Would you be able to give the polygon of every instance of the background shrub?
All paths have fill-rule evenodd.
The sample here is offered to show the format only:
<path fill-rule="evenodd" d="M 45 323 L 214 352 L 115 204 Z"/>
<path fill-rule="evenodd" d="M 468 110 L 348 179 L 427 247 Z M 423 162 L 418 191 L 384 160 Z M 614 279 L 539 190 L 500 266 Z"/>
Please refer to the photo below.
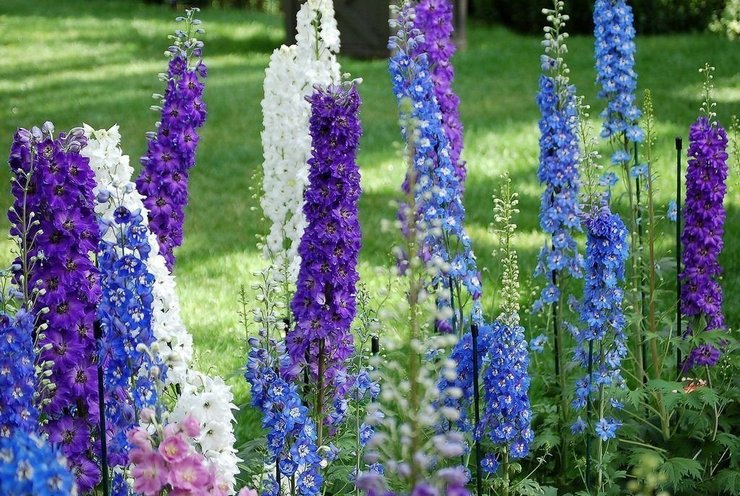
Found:
<path fill-rule="evenodd" d="M 636 27 L 638 34 L 654 34 L 680 32 L 702 31 L 706 29 L 712 20 L 720 17 L 728 0 L 632 0 L 631 4 L 635 14 Z M 542 8 L 551 7 L 552 0 L 521 0 L 514 2 L 507 0 L 471 0 L 471 16 L 485 22 L 498 22 L 518 32 L 532 34 L 540 34 L 543 21 Z M 594 0 L 568 0 L 566 4 L 566 10 L 571 17 L 568 29 L 570 33 L 592 33 L 593 25 L 591 16 Z"/>

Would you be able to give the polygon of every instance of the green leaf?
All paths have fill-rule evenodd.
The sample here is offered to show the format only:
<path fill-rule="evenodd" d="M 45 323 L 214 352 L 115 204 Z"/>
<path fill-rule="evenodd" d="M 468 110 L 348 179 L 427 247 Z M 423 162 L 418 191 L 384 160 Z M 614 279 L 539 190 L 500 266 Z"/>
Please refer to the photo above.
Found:
<path fill-rule="evenodd" d="M 522 479 L 517 483 L 513 489 L 513 493 L 522 496 L 544 496 L 545 494 L 544 490 L 540 486 L 537 482 L 531 479 Z"/>
<path fill-rule="evenodd" d="M 735 496 L 740 495 L 740 470 L 734 469 L 724 469 L 717 473 L 712 480 L 712 484 L 719 493 Z"/>
<path fill-rule="evenodd" d="M 548 430 L 542 433 L 538 433 L 531 444 L 531 449 L 536 450 L 545 447 L 551 448 L 560 445 L 560 437 L 553 432 Z"/>
<path fill-rule="evenodd" d="M 642 388 L 638 388 L 633 390 L 628 391 L 626 398 L 627 403 L 634 407 L 639 407 L 642 403 L 645 396 L 645 392 Z"/>
<path fill-rule="evenodd" d="M 681 481 L 687 478 L 698 480 L 702 478 L 703 468 L 701 464 L 697 461 L 692 459 L 680 457 L 674 457 L 666 460 L 659 470 L 666 475 L 670 484 L 675 487 L 679 487 Z"/>

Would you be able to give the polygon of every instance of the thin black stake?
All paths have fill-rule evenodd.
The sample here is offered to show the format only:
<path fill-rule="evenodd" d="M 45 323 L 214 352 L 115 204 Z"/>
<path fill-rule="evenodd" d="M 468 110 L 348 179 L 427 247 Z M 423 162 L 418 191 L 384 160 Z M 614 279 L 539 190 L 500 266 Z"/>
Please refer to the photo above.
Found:
<path fill-rule="evenodd" d="M 640 263 L 639 267 L 640 281 L 641 313 L 640 325 L 638 328 L 639 335 L 638 337 L 641 344 L 642 354 L 643 384 L 647 384 L 647 369 L 646 365 L 647 349 L 647 345 L 643 330 L 643 326 L 645 321 L 646 297 L 644 287 L 644 278 L 643 265 L 641 261 L 644 252 L 643 241 L 643 224 L 642 219 L 641 196 L 640 179 L 638 174 L 635 179 L 636 191 L 636 205 L 637 211 L 636 215 L 638 231 L 639 251 L 640 255 L 639 257 Z M 636 167 L 638 164 L 638 145 L 634 142 L 634 161 Z"/>
<path fill-rule="evenodd" d="M 676 309 L 677 335 L 682 337 L 682 319 L 681 296 L 682 287 L 681 282 L 681 229 L 682 217 L 681 213 L 682 209 L 682 166 L 681 162 L 682 152 L 682 137 L 675 137 L 676 159 L 676 202 L 677 206 L 676 219 L 676 296 L 677 304 Z M 677 376 L 680 377 L 682 366 L 682 357 L 680 349 L 676 349 L 676 362 Z"/>
<path fill-rule="evenodd" d="M 586 490 L 590 495 L 591 487 L 591 445 L 592 441 L 591 434 L 593 405 L 591 395 L 591 385 L 593 374 L 593 340 L 589 340 L 588 345 L 588 383 L 589 391 L 587 399 L 587 419 L 588 427 L 586 435 L 586 463 L 585 476 Z"/>
<path fill-rule="evenodd" d="M 379 340 L 379 336 L 375 335 L 374 334 L 371 338 L 371 354 L 375 356 L 379 354 L 380 348 Z"/>
<path fill-rule="evenodd" d="M 481 450 L 479 430 L 480 426 L 480 402 L 479 387 L 478 344 L 477 340 L 478 336 L 478 327 L 475 323 L 471 325 L 473 359 L 474 405 L 476 441 L 475 442 L 476 470 L 476 476 L 477 496 L 483 496 L 482 483 Z"/>
<path fill-rule="evenodd" d="M 103 496 L 109 496 L 109 480 L 107 448 L 107 434 L 105 414 L 105 401 L 104 378 L 102 361 L 102 357 L 98 357 L 97 375 L 98 381 L 98 398 L 99 414 L 100 418 L 99 422 L 101 445 L 101 464 L 102 484 Z M 103 335 L 101 323 L 96 320 L 94 324 L 94 335 L 96 340 L 102 340 Z"/>
<path fill-rule="evenodd" d="M 558 307 L 559 302 L 555 301 L 552 305 L 553 335 L 554 333 L 554 347 L 555 369 L 555 375 L 559 378 L 560 370 L 560 357 L 559 340 Z M 552 282 L 554 286 L 557 286 L 557 271 L 552 271 Z"/>

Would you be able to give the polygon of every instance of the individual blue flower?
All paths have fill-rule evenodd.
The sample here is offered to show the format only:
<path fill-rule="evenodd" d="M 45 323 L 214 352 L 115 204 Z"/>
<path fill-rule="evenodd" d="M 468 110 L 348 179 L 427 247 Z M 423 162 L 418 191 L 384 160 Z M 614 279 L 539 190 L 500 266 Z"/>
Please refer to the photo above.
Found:
<path fill-rule="evenodd" d="M 599 186 L 610 188 L 614 186 L 619 180 L 617 175 L 613 172 L 608 172 L 600 176 L 599 181 Z"/>
<path fill-rule="evenodd" d="M 677 204 L 675 200 L 670 200 L 668 203 L 666 214 L 667 219 L 672 222 L 677 222 L 678 215 L 678 211 Z"/>
<path fill-rule="evenodd" d="M 318 470 L 314 469 L 306 470 L 300 473 L 296 482 L 299 494 L 303 496 L 315 496 L 319 494 L 321 490 L 323 479 Z"/>
<path fill-rule="evenodd" d="M 487 453 L 481 462 L 481 467 L 485 472 L 489 474 L 493 474 L 497 471 L 499 466 L 499 462 L 497 458 L 494 454 Z"/>
<path fill-rule="evenodd" d="M 544 347 L 548 341 L 547 335 L 541 334 L 530 341 L 530 350 L 537 353 L 540 353 L 544 351 Z"/>
<path fill-rule="evenodd" d="M 581 417 L 582 416 L 578 416 L 576 420 L 571 426 L 571 433 L 574 435 L 582 434 L 587 428 L 588 427 L 586 423 Z"/>
<path fill-rule="evenodd" d="M 603 441 L 615 438 L 617 429 L 621 426 L 621 422 L 618 421 L 612 418 L 608 419 L 602 417 L 597 423 L 595 427 L 595 431 L 598 437 Z"/>
<path fill-rule="evenodd" d="M 624 135 L 631 142 L 636 143 L 644 141 L 644 133 L 637 123 L 642 113 L 637 107 L 634 93 L 637 85 L 636 81 L 637 75 L 634 69 L 635 62 L 634 57 L 636 51 L 634 21 L 632 10 L 625 0 L 596 0 L 593 13 L 595 42 L 595 51 L 597 75 L 596 79 L 601 88 L 598 97 L 607 100 L 607 106 L 600 115 L 604 120 L 602 136 L 606 138 L 612 138 Z M 624 161 L 614 161 L 619 164 Z"/>
<path fill-rule="evenodd" d="M 646 178 L 648 173 L 648 168 L 647 164 L 640 164 L 633 166 L 630 170 L 630 176 L 633 178 Z"/>
<path fill-rule="evenodd" d="M 373 427 L 365 423 L 361 423 L 360 429 L 358 433 L 359 441 L 361 446 L 366 446 L 373 434 Z"/>
<path fill-rule="evenodd" d="M 629 152 L 623 149 L 619 149 L 612 154 L 611 159 L 612 163 L 616 164 L 620 164 L 631 161 L 632 157 Z"/>

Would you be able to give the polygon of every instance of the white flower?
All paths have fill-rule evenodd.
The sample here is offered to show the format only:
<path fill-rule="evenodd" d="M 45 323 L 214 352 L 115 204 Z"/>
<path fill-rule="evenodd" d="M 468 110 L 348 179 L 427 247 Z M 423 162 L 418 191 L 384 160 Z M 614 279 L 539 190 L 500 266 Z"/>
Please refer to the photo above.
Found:
<path fill-rule="evenodd" d="M 238 464 L 239 460 L 233 447 L 236 440 L 233 428 L 235 420 L 233 413 L 237 408 L 233 402 L 233 395 L 229 386 L 225 384 L 221 378 L 213 378 L 196 371 L 188 370 L 185 381 L 181 385 L 181 394 L 170 416 L 170 421 L 181 421 L 189 412 L 200 423 L 201 433 L 195 441 L 197 446 L 207 459 L 216 467 L 219 478 L 230 486 L 229 494 L 234 494 L 234 486 L 236 482 L 236 476 L 239 472 Z"/>

